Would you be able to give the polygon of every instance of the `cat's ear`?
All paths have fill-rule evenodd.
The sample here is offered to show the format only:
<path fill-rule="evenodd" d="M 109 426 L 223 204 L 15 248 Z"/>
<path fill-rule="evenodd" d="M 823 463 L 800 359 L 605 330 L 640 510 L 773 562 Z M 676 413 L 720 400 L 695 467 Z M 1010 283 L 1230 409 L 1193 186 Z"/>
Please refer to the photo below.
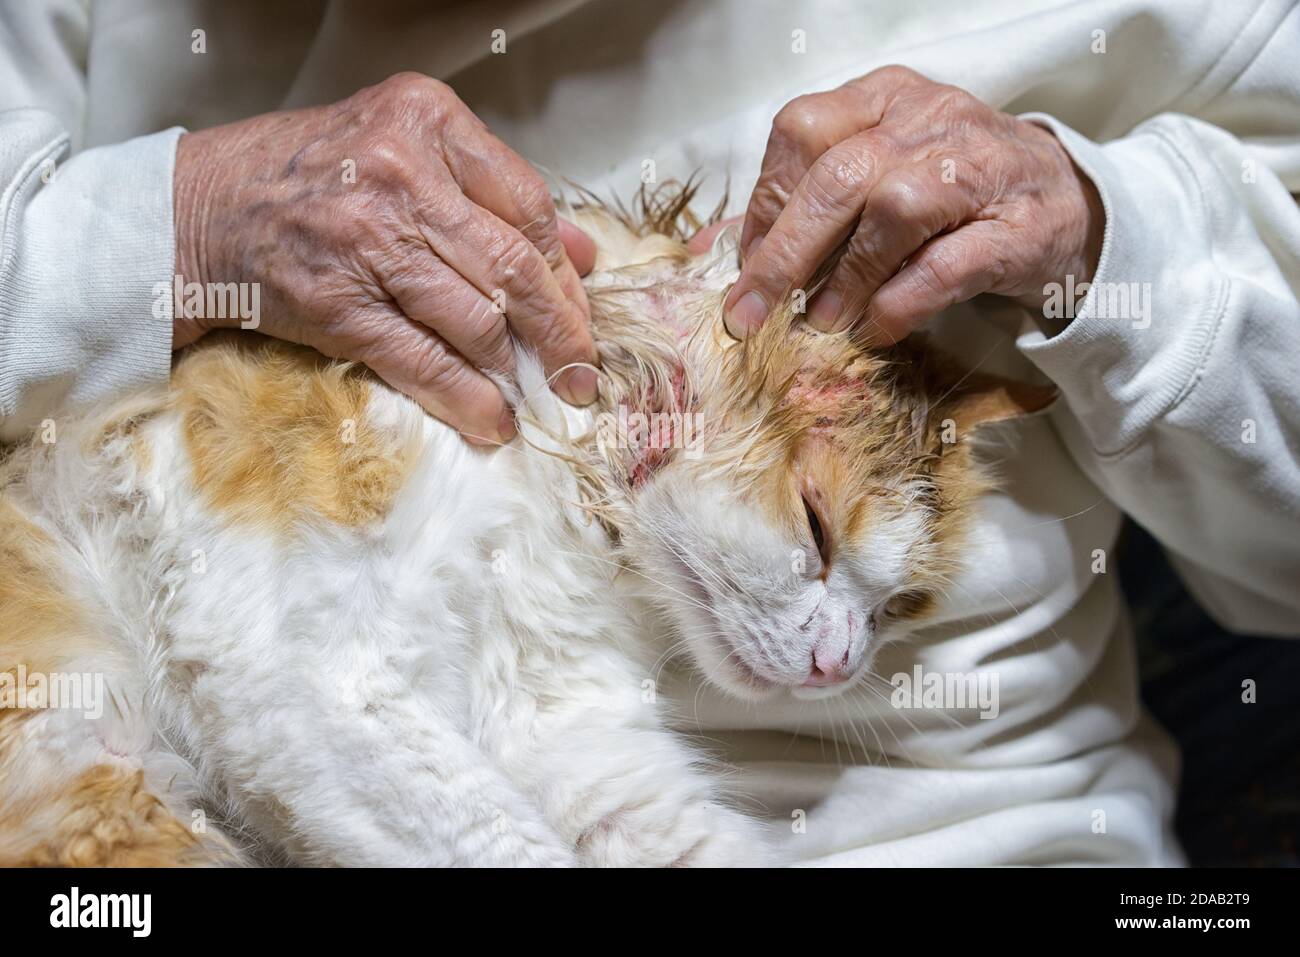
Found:
<path fill-rule="evenodd" d="M 943 406 L 944 417 L 952 420 L 959 433 L 993 422 L 1003 421 L 1041 411 L 1056 399 L 1058 392 L 1054 386 L 1022 382 L 998 376 L 973 373 L 958 381 Z"/>
<path fill-rule="evenodd" d="M 981 371 L 957 359 L 948 351 L 933 347 L 924 334 L 915 334 L 894 347 L 897 360 L 916 371 L 920 377 L 920 392 L 927 398 L 919 412 L 919 424 L 928 421 L 931 425 L 940 424 L 946 442 L 954 441 L 953 430 L 962 435 L 987 424 L 1011 419 L 1039 412 L 1052 403 L 1059 394 L 1054 385 L 1028 382 Z"/>

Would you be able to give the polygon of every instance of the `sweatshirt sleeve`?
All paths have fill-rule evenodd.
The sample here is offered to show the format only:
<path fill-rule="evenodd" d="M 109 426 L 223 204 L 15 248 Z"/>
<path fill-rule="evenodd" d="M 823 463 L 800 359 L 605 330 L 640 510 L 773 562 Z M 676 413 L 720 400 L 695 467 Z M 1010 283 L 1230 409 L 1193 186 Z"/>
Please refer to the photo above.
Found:
<path fill-rule="evenodd" d="M 82 407 L 134 389 L 165 382 L 170 368 L 171 320 L 155 305 L 157 284 L 170 282 L 174 267 L 172 175 L 179 128 L 79 153 L 67 161 L 69 134 L 51 114 L 34 108 L 0 111 L 0 440 L 11 441 L 65 408 Z"/>
<path fill-rule="evenodd" d="M 1300 209 L 1276 173 L 1251 149 L 1222 129 L 1186 116 L 1163 113 L 1122 138 L 1099 146 L 1043 114 L 1025 117 L 1049 126 L 1099 189 L 1107 219 L 1099 268 L 1068 324 L 1054 336 L 1040 329 L 1020 336 L 1020 350 L 1061 388 L 1065 402 L 1055 415 L 1071 454 L 1098 486 L 1162 542 L 1197 599 L 1223 624 L 1235 630 L 1266 634 L 1300 634 L 1300 242 Z M 1272 156 L 1295 157 L 1299 134 L 1269 141 Z"/>

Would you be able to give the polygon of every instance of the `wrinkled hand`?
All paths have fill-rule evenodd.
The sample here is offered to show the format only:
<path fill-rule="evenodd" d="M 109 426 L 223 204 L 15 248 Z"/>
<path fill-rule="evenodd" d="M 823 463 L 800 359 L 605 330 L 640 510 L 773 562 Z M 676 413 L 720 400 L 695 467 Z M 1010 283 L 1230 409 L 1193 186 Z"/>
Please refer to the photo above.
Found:
<path fill-rule="evenodd" d="M 747 209 L 741 240 L 743 271 L 726 301 L 729 330 L 742 337 L 756 330 L 779 299 L 811 284 L 821 264 L 839 254 L 826 284 L 808 306 L 808 322 L 822 331 L 837 331 L 857 323 L 866 342 L 880 345 L 897 341 L 941 309 L 986 292 L 1012 297 L 1035 309 L 1042 306 L 1044 285 L 1072 274 L 1077 282 L 1090 281 L 1101 249 L 1105 215 L 1095 188 L 1048 129 L 994 110 L 959 88 L 936 84 L 908 69 L 892 65 L 831 91 L 800 97 L 787 104 L 775 117 L 760 176 Z"/>
<path fill-rule="evenodd" d="M 183 136 L 178 147 L 174 191 L 178 274 L 187 282 L 259 282 L 261 333 L 313 346 L 329 356 L 357 360 L 476 442 L 498 442 L 514 435 L 513 418 L 503 396 L 483 370 L 511 373 L 514 363 L 510 332 L 538 350 L 548 373 L 597 358 L 588 329 L 587 301 L 573 261 L 590 270 L 595 249 L 583 232 L 558 220 L 547 186 L 533 168 L 494 137 L 446 85 L 418 74 L 400 74 L 334 105 L 267 115 Z M 579 405 L 595 399 L 595 372 L 574 366 L 557 379 L 556 392 Z M 176 313 L 174 347 L 183 346 L 214 326 L 238 324 L 240 319 L 186 318 Z"/>

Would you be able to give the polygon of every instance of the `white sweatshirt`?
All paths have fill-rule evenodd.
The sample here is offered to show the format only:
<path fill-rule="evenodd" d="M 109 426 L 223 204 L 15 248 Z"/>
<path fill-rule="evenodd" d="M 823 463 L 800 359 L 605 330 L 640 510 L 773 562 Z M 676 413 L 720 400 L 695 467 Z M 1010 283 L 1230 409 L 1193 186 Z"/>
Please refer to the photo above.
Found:
<path fill-rule="evenodd" d="M 171 173 L 179 127 L 198 128 L 272 109 L 331 101 L 404 68 L 446 79 L 500 137 L 542 168 L 616 195 L 629 196 L 650 159 L 660 180 L 702 170 L 715 197 L 731 178 L 731 212 L 742 212 L 774 112 L 787 100 L 897 61 L 1051 126 L 1103 195 L 1107 234 L 1093 289 L 1064 331 L 1049 337 L 1018 308 L 993 300 L 953 308 L 935 321 L 941 337 L 987 369 L 1046 373 L 1064 394 L 1050 415 L 997 426 L 994 445 L 1007 486 L 982 509 L 969 570 L 958 579 L 938 623 L 883 657 L 877 673 L 960 675 L 998 684 L 998 713 L 896 709 L 882 697 L 749 709 L 681 678 L 683 729 L 706 737 L 740 767 L 739 783 L 802 860 L 834 864 L 1175 863 L 1182 859 L 1169 831 L 1177 757 L 1141 712 L 1126 617 L 1109 556 L 1123 510 L 1161 539 L 1200 601 L 1229 627 L 1268 635 L 1300 633 L 1300 213 L 1291 192 L 1300 192 L 1300 11 L 1294 1 L 1098 0 L 1063 7 L 1024 0 L 877 3 L 722 0 L 657 5 L 553 0 L 430 4 L 425 13 L 386 16 L 372 5 L 329 2 L 291 22 L 276 22 L 269 4 L 131 1 L 0 5 L 0 180 L 0 438 L 10 439 L 65 410 L 166 379 L 171 323 L 151 318 L 152 286 L 173 274 Z M 1224 675 L 1225 695 L 1252 678 L 1267 695 L 1268 675 Z M 490 52 L 495 29 L 505 30 L 506 53 Z"/>

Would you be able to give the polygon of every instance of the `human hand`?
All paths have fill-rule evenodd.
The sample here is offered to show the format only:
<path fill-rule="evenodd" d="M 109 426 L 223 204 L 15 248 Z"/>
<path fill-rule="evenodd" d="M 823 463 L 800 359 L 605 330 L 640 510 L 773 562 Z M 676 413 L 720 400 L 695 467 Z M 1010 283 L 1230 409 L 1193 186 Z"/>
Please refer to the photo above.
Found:
<path fill-rule="evenodd" d="M 590 271 L 595 247 L 582 231 L 558 219 L 548 188 L 535 169 L 497 140 L 445 84 L 418 74 L 404 72 L 333 105 L 265 115 L 181 136 L 174 178 L 177 271 L 186 283 L 259 283 L 260 332 L 314 347 L 328 356 L 359 361 L 475 443 L 506 442 L 515 432 L 512 412 L 485 370 L 509 374 L 515 368 L 510 332 L 537 350 L 549 375 L 573 363 L 596 363 L 596 351 L 588 330 L 588 305 L 575 265 Z M 586 405 L 596 396 L 596 376 L 591 368 L 576 366 L 557 376 L 556 391 L 569 402 Z M 185 317 L 178 310 L 173 346 L 179 348 L 216 326 L 239 325 L 239 317 Z"/>
<path fill-rule="evenodd" d="M 754 332 L 783 295 L 808 287 L 822 264 L 840 252 L 825 284 L 809 304 L 807 319 L 817 329 L 834 332 L 856 324 L 867 343 L 883 345 L 899 340 L 941 309 L 986 292 L 1012 297 L 1034 308 L 1042 307 L 1044 285 L 1073 274 L 1076 283 L 1090 281 L 1101 250 L 1105 215 L 1095 188 L 1048 129 L 995 110 L 956 87 L 937 84 L 904 67 L 890 65 L 830 91 L 795 98 L 775 118 L 758 182 L 748 205 L 741 241 L 743 269 L 725 303 L 728 327 L 739 338 Z"/>

